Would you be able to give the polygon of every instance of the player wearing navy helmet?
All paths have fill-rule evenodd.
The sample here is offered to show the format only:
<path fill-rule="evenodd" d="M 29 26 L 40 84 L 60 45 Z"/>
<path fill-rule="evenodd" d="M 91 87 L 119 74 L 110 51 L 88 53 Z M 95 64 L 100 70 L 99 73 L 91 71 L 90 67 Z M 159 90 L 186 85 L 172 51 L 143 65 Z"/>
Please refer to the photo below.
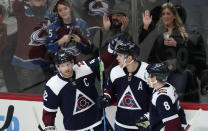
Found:
<path fill-rule="evenodd" d="M 177 94 L 174 87 L 170 84 L 166 82 L 169 72 L 168 66 L 166 64 L 162 63 L 158 63 L 154 64 L 151 64 L 146 67 L 148 74 L 147 78 L 149 87 L 154 88 L 152 97 L 149 111 L 150 129 L 152 131 L 162 131 L 160 130 L 169 131 L 180 131 L 182 127 L 182 124 L 186 124 L 185 114 L 184 111 L 179 105 L 178 95 Z M 137 125 L 144 128 L 148 120 L 145 116 L 143 118 L 142 116 L 137 124 Z"/>
<path fill-rule="evenodd" d="M 58 69 L 59 73 L 51 78 L 46 84 L 45 91 L 43 97 L 43 121 L 45 125 L 45 131 L 56 131 L 55 120 L 56 114 L 59 107 L 64 118 L 63 120 L 64 126 L 66 131 L 78 131 L 76 130 L 83 131 L 91 130 L 98 131 L 103 131 L 102 120 L 102 111 L 98 107 L 96 102 L 98 98 L 98 93 L 95 87 L 95 82 L 96 74 L 101 70 L 103 70 L 103 67 L 107 68 L 114 59 L 110 53 L 106 52 L 101 56 L 102 62 L 97 58 L 90 61 L 81 61 L 74 65 L 74 54 L 73 50 L 70 49 L 66 50 L 59 50 L 56 54 L 55 61 L 57 69 Z M 100 64 L 101 63 L 102 67 L 100 70 Z"/>
<path fill-rule="evenodd" d="M 110 75 L 107 82 L 105 91 L 104 95 L 100 99 L 100 103 L 102 107 L 104 107 L 108 106 L 110 101 L 115 97 L 118 104 L 117 107 L 116 117 L 115 122 L 115 130 L 118 131 L 126 131 L 128 130 L 137 131 L 141 130 L 135 125 L 137 119 L 141 116 L 148 111 L 148 106 L 150 99 L 151 90 L 148 86 L 145 79 L 144 80 L 144 75 L 146 71 L 147 63 L 139 61 L 138 57 L 139 55 L 139 48 L 132 41 L 124 40 L 126 39 L 121 39 L 116 42 L 120 44 L 116 47 L 117 59 L 119 65 L 115 67 L 111 70 Z"/>

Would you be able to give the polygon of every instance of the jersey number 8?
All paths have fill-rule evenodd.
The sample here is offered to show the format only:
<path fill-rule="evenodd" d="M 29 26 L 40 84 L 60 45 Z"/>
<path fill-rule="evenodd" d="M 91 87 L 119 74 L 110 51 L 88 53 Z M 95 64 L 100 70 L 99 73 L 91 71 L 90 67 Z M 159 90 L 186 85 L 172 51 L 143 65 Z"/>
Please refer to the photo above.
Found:
<path fill-rule="evenodd" d="M 170 110 L 170 107 L 168 102 L 166 100 L 163 104 L 166 110 Z"/>

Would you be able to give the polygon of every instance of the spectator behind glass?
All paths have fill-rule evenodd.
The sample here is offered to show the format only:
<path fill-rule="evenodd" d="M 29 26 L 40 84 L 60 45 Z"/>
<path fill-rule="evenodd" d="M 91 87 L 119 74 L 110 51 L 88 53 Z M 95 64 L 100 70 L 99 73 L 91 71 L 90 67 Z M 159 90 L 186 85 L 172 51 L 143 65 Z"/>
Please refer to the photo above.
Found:
<path fill-rule="evenodd" d="M 207 54 L 206 62 L 208 66 L 208 17 L 207 11 L 208 13 L 208 1 L 206 0 L 182 0 L 181 2 L 182 6 L 186 9 L 187 13 L 187 17 L 186 24 L 188 30 L 195 30 L 203 34 L 204 42 L 206 49 L 206 56 Z"/>
<path fill-rule="evenodd" d="M 57 16 L 57 20 L 55 21 L 50 25 L 48 30 L 49 34 L 48 38 L 47 39 L 47 48 L 49 52 L 55 53 L 60 49 L 72 49 L 76 52 L 78 53 L 80 52 L 86 54 L 90 53 L 92 49 L 92 45 L 91 41 L 89 37 L 90 36 L 86 30 L 88 26 L 86 22 L 83 20 L 79 18 L 74 18 L 72 8 L 72 3 L 68 3 L 67 1 L 63 0 L 59 0 L 56 4 L 54 8 L 54 12 L 55 12 Z"/>
<path fill-rule="evenodd" d="M 0 6 L 0 44 L 1 42 L 0 47 L 0 52 L 2 52 L 2 51 L 5 47 L 5 46 L 7 43 L 7 32 L 6 28 L 7 30 L 7 25 L 3 23 L 4 17 L 4 8 L 1 4 Z"/>
<path fill-rule="evenodd" d="M 7 91 L 5 90 L 6 88 L 8 92 L 16 92 L 18 88 L 18 85 L 17 76 L 14 69 L 13 65 L 11 63 L 16 47 L 17 39 L 16 40 L 17 34 L 17 25 L 16 18 L 10 14 L 12 9 L 8 2 L 10 1 L 2 1 L 4 0 L 0 1 L 0 5 L 2 5 L 0 8 L 1 15 L 0 20 L 4 26 L 2 26 L 7 28 L 3 28 L 3 38 L 4 40 L 0 42 L 1 44 L 0 62 L 0 66 L 3 72 L 2 72 L 4 77 L 5 85 L 7 86 L 3 86 L 2 90 L 0 91 Z M 5 41 L 5 38 L 7 42 L 2 42 Z M 11 81 L 12 78 L 12 83 Z"/>
<path fill-rule="evenodd" d="M 0 91 L 7 91 L 7 90 L 5 86 L 4 75 L 3 76 L 5 66 L 4 65 L 3 63 L 5 62 L 5 57 L 4 53 L 5 54 L 4 50 L 8 43 L 7 38 L 7 25 L 3 23 L 4 15 L 4 8 L 1 4 L 0 6 Z"/>
<path fill-rule="evenodd" d="M 45 60 L 44 59 L 45 53 L 46 51 L 45 46 L 42 45 L 33 47 L 29 45 L 30 40 L 30 36 L 33 31 L 33 30 L 37 24 L 41 22 L 43 17 L 44 17 L 46 10 L 45 0 L 28 0 L 27 3 L 26 3 L 21 0 L 16 0 L 13 4 L 13 12 L 17 20 L 18 30 L 17 35 L 17 45 L 15 53 L 13 57 L 12 63 L 15 67 L 15 70 L 18 76 L 18 80 L 20 85 L 18 92 L 31 93 L 37 93 L 39 94 L 43 92 L 44 88 L 42 88 L 46 81 L 48 76 L 48 70 L 49 66 Z"/>
<path fill-rule="evenodd" d="M 150 53 L 148 60 L 149 63 L 153 63 L 166 62 L 170 65 L 176 61 L 176 57 L 177 51 L 181 48 L 186 46 L 185 42 L 188 36 L 187 32 L 186 32 L 183 24 L 178 14 L 176 9 L 172 3 L 166 3 L 162 5 L 162 9 L 160 23 L 159 27 L 164 26 L 165 30 L 163 33 L 159 34 L 159 35 L 156 39 Z M 171 69 L 174 70 L 170 75 L 168 79 L 168 80 L 172 85 L 176 87 L 176 89 L 179 94 L 183 93 L 186 86 L 187 74 L 177 69 Z"/>

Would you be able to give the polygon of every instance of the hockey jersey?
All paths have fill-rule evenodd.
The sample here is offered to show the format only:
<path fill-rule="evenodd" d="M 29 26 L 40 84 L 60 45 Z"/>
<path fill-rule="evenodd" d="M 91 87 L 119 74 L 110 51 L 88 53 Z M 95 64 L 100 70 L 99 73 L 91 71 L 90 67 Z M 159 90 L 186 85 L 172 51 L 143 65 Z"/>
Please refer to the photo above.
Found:
<path fill-rule="evenodd" d="M 135 125 L 136 121 L 145 113 L 148 111 L 148 105 L 150 101 L 151 90 L 148 86 L 146 82 L 147 81 L 144 76 L 144 75 L 146 71 L 147 73 L 146 68 L 148 64 L 143 62 L 139 62 L 139 65 L 135 72 L 129 74 L 126 68 L 122 69 L 119 65 L 113 68 L 108 79 L 107 84 L 105 91 L 105 95 L 110 95 L 111 97 L 116 96 L 116 100 L 118 104 L 117 107 L 116 118 L 115 123 L 120 126 L 124 128 L 131 129 L 138 129 Z"/>
<path fill-rule="evenodd" d="M 58 74 L 53 77 L 47 82 L 43 98 L 44 109 L 48 112 L 57 112 L 59 106 L 64 118 L 63 122 L 66 130 L 80 130 L 85 131 L 83 130 L 88 130 L 101 124 L 102 122 L 102 112 L 98 107 L 96 103 L 97 97 L 98 99 L 98 94 L 96 89 L 95 86 L 95 80 L 96 74 L 94 74 L 99 72 L 99 59 L 94 59 L 92 60 L 87 62 L 81 61 L 83 62 L 78 62 L 78 64 L 74 65 L 73 69 L 74 71 L 73 76 L 69 79 L 64 78 L 59 74 Z"/>
<path fill-rule="evenodd" d="M 35 16 L 29 6 L 25 5 L 24 2 L 16 1 L 13 3 L 14 14 L 17 20 L 18 25 L 17 44 L 14 55 L 12 61 L 12 65 L 34 70 L 37 69 L 47 69 L 49 68 L 49 64 L 47 60 L 45 60 L 46 47 L 43 45 L 35 46 L 31 46 L 29 45 L 30 41 L 30 36 L 34 30 L 35 26 L 43 20 Z"/>
<path fill-rule="evenodd" d="M 164 129 L 164 123 L 168 121 L 172 120 L 179 117 L 181 121 L 182 124 L 186 124 L 186 120 L 184 111 L 179 105 L 179 103 L 178 96 L 174 87 L 168 83 L 161 88 L 157 90 L 154 90 L 153 93 L 150 106 L 150 122 L 151 130 L 154 131 L 163 131 Z"/>
<path fill-rule="evenodd" d="M 92 39 L 90 34 L 88 30 L 87 29 L 87 23 L 83 20 L 79 18 L 76 18 L 75 20 L 76 22 L 69 25 L 65 24 L 62 26 L 59 25 L 61 24 L 57 21 L 53 22 L 48 28 L 48 31 L 49 35 L 46 41 L 47 45 L 47 48 L 49 52 L 53 52 L 55 53 L 57 52 L 59 48 L 63 49 L 71 48 L 75 48 L 78 49 L 83 52 L 86 53 L 90 52 L 92 49 L 93 45 L 91 41 Z M 59 47 L 58 42 L 58 40 L 67 34 L 74 34 L 78 35 L 81 39 L 81 42 L 79 43 L 75 43 L 75 42 L 71 40 L 70 42 L 62 44 L 62 45 L 63 46 Z"/>

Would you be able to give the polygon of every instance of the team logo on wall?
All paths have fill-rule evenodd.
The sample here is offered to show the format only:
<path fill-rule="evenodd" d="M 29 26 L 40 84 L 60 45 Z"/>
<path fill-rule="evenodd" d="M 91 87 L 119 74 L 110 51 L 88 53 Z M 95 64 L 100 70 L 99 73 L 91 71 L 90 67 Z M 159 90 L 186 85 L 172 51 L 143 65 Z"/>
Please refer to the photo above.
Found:
<path fill-rule="evenodd" d="M 82 92 L 81 91 L 77 89 L 76 92 L 76 97 L 74 109 L 73 114 L 74 115 L 85 111 L 92 107 L 92 106 L 96 103 L 94 102 L 87 96 Z"/>
<path fill-rule="evenodd" d="M 139 104 L 137 102 L 134 96 L 130 87 L 131 86 L 128 86 L 124 93 L 119 101 L 118 106 L 118 107 L 126 109 L 135 110 L 141 110 L 141 108 Z"/>

